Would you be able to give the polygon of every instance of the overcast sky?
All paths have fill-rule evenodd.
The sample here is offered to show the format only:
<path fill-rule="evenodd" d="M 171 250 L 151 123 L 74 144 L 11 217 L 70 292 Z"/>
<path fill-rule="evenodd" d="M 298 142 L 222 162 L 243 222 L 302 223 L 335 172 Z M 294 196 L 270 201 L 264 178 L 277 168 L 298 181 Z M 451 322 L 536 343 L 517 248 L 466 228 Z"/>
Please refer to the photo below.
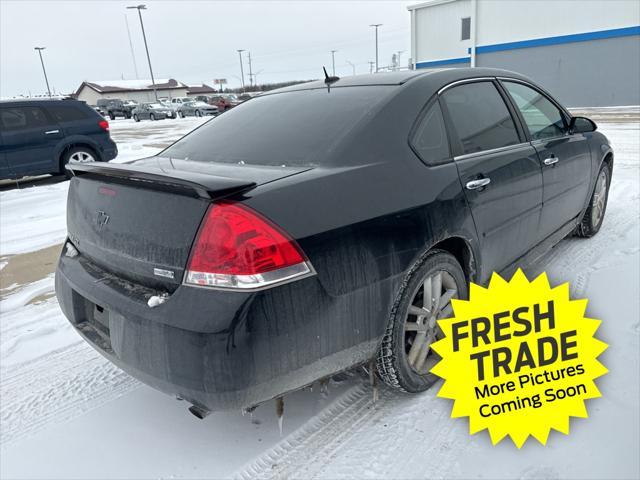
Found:
<path fill-rule="evenodd" d="M 369 72 L 368 61 L 375 59 L 374 29 L 368 24 L 382 23 L 379 33 L 379 61 L 381 66 L 390 64 L 392 53 L 403 50 L 401 61 L 404 66 L 410 55 L 410 20 L 406 7 L 416 1 L 172 1 L 146 1 L 147 9 L 143 16 L 155 78 L 173 78 L 186 83 L 211 83 L 213 78 L 227 78 L 231 87 L 240 85 L 240 70 L 237 49 L 250 50 L 258 83 L 297 79 L 319 78 L 324 64 L 331 73 L 331 50 L 336 49 L 336 74 L 342 76 L 352 74 L 348 60 L 355 64 L 357 73 Z M 35 46 L 45 46 L 44 59 L 52 91 L 71 93 L 85 80 L 136 79 L 129 43 L 125 15 L 128 20 L 139 78 L 150 78 L 136 10 L 126 10 L 126 5 L 135 5 L 136 1 L 44 1 L 0 0 L 0 96 L 44 93 L 46 88 Z M 245 56 L 245 75 L 249 72 Z"/>

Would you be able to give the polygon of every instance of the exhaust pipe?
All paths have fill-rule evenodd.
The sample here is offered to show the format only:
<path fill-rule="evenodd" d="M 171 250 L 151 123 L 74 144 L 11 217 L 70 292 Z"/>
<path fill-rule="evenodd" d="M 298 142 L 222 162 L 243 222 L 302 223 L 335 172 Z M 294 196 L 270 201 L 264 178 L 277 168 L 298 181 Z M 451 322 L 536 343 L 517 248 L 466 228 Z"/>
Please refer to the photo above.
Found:
<path fill-rule="evenodd" d="M 188 409 L 190 413 L 201 420 L 208 416 L 211 412 L 208 410 L 204 408 L 195 405 L 191 405 Z"/>

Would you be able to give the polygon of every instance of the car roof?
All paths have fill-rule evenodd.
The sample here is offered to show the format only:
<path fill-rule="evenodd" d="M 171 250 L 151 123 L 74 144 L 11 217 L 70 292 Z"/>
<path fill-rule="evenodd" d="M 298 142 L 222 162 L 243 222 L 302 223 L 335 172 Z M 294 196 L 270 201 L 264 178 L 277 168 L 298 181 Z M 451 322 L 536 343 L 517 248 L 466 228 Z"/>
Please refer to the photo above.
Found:
<path fill-rule="evenodd" d="M 504 76 L 525 79 L 522 75 L 507 70 L 490 68 L 477 68 L 451 68 L 410 70 L 341 77 L 330 84 L 330 88 L 362 86 L 400 86 L 411 82 L 417 79 L 436 85 L 476 77 L 487 77 Z M 266 92 L 262 95 L 295 91 L 328 88 L 324 80 L 316 80 L 309 82 L 290 86 Z"/>
<path fill-rule="evenodd" d="M 50 104 L 58 102 L 69 102 L 77 104 L 84 104 L 85 102 L 70 98 L 22 98 L 20 99 L 4 99 L 0 100 L 0 106 L 19 105 L 32 105 L 37 103 L 46 104 Z"/>

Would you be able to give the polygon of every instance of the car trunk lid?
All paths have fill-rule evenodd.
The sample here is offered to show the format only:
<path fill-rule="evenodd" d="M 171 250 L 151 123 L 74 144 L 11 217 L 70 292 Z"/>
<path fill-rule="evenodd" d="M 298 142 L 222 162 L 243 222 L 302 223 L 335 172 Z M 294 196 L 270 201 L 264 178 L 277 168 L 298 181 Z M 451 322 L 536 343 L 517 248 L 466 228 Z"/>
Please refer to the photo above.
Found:
<path fill-rule="evenodd" d="M 190 162 L 154 158 L 128 164 L 114 165 L 97 163 L 70 166 L 74 176 L 69 189 L 67 215 L 67 226 L 70 239 L 81 253 L 108 273 L 123 277 L 133 282 L 149 287 L 172 291 L 181 283 L 192 245 L 200 224 L 211 201 L 251 190 L 259 185 L 302 172 L 307 169 L 295 168 L 252 167 L 210 164 L 192 166 Z"/>

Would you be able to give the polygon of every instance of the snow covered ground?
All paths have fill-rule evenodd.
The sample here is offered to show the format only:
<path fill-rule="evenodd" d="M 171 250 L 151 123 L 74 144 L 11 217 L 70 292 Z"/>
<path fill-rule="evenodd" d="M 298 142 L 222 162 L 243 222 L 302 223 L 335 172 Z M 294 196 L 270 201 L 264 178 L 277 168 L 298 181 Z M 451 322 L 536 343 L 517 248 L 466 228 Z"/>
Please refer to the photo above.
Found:
<path fill-rule="evenodd" d="M 553 282 L 571 281 L 574 298 L 589 297 L 588 316 L 604 319 L 598 336 L 611 345 L 601 358 L 611 372 L 597 381 L 604 397 L 588 402 L 589 419 L 572 419 L 569 437 L 553 432 L 545 448 L 530 440 L 520 452 L 507 441 L 493 448 L 486 432 L 470 437 L 466 420 L 450 419 L 450 402 L 436 397 L 437 387 L 420 396 L 408 396 L 385 390 L 374 405 L 370 388 L 357 379 L 330 386 L 328 397 L 308 390 L 286 397 L 284 435 L 280 437 L 273 405 L 260 406 L 251 417 L 237 412 L 214 413 L 203 422 L 188 414 L 185 404 L 146 387 L 111 365 L 82 341 L 63 317 L 53 294 L 53 273 L 58 246 L 65 237 L 64 213 L 67 182 L 43 181 L 28 182 L 21 188 L 4 188 L 0 193 L 0 402 L 0 477 L 5 478 L 301 478 L 640 478 L 640 419 L 640 113 L 637 109 L 589 111 L 612 142 L 616 153 L 613 181 L 604 226 L 593 240 L 569 238 L 556 247 L 531 270 L 532 274 L 546 270 Z M 202 122 L 199 118 L 152 122 L 112 121 L 112 132 L 121 152 L 118 161 L 150 155 Z"/>

